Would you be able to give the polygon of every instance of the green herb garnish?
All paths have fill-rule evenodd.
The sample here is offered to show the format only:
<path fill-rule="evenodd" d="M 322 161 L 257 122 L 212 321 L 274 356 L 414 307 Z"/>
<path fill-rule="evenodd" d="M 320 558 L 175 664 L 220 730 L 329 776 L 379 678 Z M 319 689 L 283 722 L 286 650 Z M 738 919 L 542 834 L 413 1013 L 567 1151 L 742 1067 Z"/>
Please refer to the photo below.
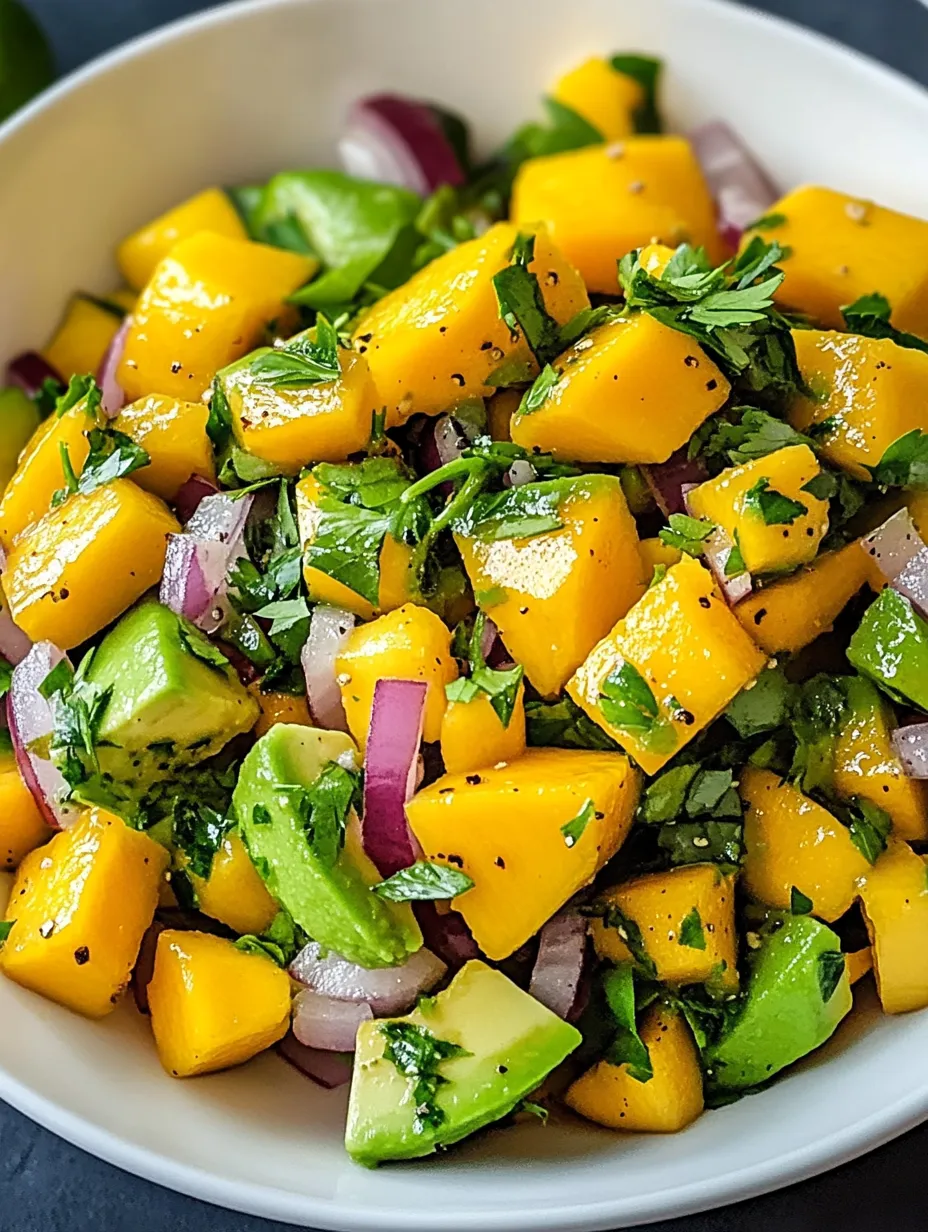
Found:
<path fill-rule="evenodd" d="M 436 1104 L 437 1091 L 449 1080 L 439 1072 L 441 1064 L 450 1059 L 471 1055 L 459 1045 L 438 1038 L 425 1027 L 397 1020 L 382 1022 L 378 1029 L 387 1041 L 383 1056 L 395 1065 L 399 1072 L 411 1080 L 413 1101 L 415 1108 L 414 1133 L 421 1134 L 439 1129 L 446 1119 L 444 1111 Z"/>
<path fill-rule="evenodd" d="M 397 902 L 430 901 L 451 899 L 470 890 L 475 885 L 471 878 L 458 869 L 433 862 L 421 861 L 401 870 L 373 887 L 373 892 L 382 898 Z"/>

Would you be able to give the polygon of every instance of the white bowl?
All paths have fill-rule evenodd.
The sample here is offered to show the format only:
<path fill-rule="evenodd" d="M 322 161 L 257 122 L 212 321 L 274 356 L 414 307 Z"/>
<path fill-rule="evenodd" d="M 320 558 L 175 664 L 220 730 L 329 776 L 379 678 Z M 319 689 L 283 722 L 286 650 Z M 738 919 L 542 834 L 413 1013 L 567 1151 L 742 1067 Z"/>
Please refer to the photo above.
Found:
<path fill-rule="evenodd" d="M 43 341 L 71 288 L 106 290 L 115 283 L 112 245 L 128 231 L 202 185 L 260 180 L 277 169 L 334 163 L 334 141 L 347 105 L 363 92 L 390 87 L 440 100 L 470 116 L 485 148 L 536 109 L 538 96 L 555 73 L 587 54 L 625 48 L 649 49 L 667 58 L 668 113 L 681 127 L 719 115 L 732 121 L 784 188 L 812 179 L 928 216 L 928 95 L 886 70 L 786 24 L 712 0 L 440 0 L 253 0 L 198 16 L 113 53 L 59 86 L 0 132 L 0 357 Z M 60 1135 L 112 1163 L 183 1192 L 240 1210 L 327 1229 L 428 1230 L 602 1229 L 683 1214 L 740 1199 L 817 1173 L 897 1135 L 928 1115 L 928 1021 L 922 1013 L 883 1019 L 869 1006 L 858 1010 L 827 1049 L 765 1093 L 704 1117 L 684 1134 L 667 1138 L 622 1136 L 578 1124 L 494 1132 L 438 1160 L 367 1172 L 350 1163 L 342 1150 L 344 1094 L 319 1091 L 270 1054 L 240 1070 L 188 1083 L 169 1080 L 158 1066 L 146 1022 L 125 1005 L 103 1025 L 87 1022 L 0 980 L 0 1096 Z"/>

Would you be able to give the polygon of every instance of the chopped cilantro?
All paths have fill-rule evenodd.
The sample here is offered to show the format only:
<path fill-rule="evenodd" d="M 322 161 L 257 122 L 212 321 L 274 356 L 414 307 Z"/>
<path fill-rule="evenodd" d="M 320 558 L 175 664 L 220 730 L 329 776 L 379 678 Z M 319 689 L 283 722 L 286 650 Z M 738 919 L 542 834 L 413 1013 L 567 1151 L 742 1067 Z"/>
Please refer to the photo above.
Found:
<path fill-rule="evenodd" d="M 280 908 L 268 929 L 260 935 L 249 934 L 239 937 L 235 943 L 237 948 L 247 953 L 257 954 L 269 958 L 282 968 L 287 968 L 306 943 L 308 939 L 286 910 Z"/>
<path fill-rule="evenodd" d="M 399 1020 L 381 1022 L 379 1029 L 386 1042 L 384 1057 L 395 1065 L 398 1071 L 412 1081 L 412 1097 L 415 1108 L 414 1133 L 421 1134 L 439 1129 L 446 1119 L 444 1111 L 436 1104 L 438 1089 L 449 1080 L 440 1073 L 440 1067 L 445 1060 L 470 1055 L 461 1046 L 438 1038 L 425 1027 Z"/>
<path fill-rule="evenodd" d="M 636 133 L 657 134 L 664 130 L 658 102 L 658 92 L 663 64 L 659 59 L 635 53 L 617 53 L 611 57 L 610 62 L 614 70 L 633 79 L 643 88 L 643 102 L 635 111 L 633 118 Z"/>
<path fill-rule="evenodd" d="M 543 368 L 530 387 L 523 396 L 517 411 L 517 415 L 522 416 L 532 414 L 540 409 L 560 379 L 560 373 L 548 362 Z"/>
<path fill-rule="evenodd" d="M 457 533 L 489 541 L 532 537 L 563 528 L 559 510 L 565 493 L 559 488 L 530 483 L 500 492 L 479 496 L 453 520 L 452 526 Z"/>
<path fill-rule="evenodd" d="M 696 817 L 706 815 L 717 815 L 716 810 L 734 784 L 733 775 L 731 769 L 719 770 L 705 769 L 698 774 L 690 787 L 686 800 L 686 812 L 689 817 Z"/>
<path fill-rule="evenodd" d="M 870 864 L 874 864 L 885 849 L 891 828 L 891 819 L 888 813 L 863 797 L 859 796 L 853 798 L 842 819 L 847 819 L 851 838 L 857 848 Z"/>
<path fill-rule="evenodd" d="M 6 658 L 0 655 L 0 698 L 6 697 L 10 689 L 12 680 L 13 667 Z"/>
<path fill-rule="evenodd" d="M 596 817 L 596 811 L 592 799 L 587 799 L 573 818 L 560 827 L 566 847 L 570 848 L 574 847 L 582 837 L 588 825 Z"/>
<path fill-rule="evenodd" d="M 639 810 L 639 814 L 642 820 L 648 823 L 660 823 L 671 821 L 683 812 L 686 796 L 692 782 L 699 771 L 698 764 L 685 764 L 666 771 L 654 779 L 645 791 Z"/>
<path fill-rule="evenodd" d="M 746 572 L 746 567 L 741 547 L 739 531 L 735 528 L 734 535 L 734 541 L 725 558 L 724 570 L 725 578 L 736 577 Z"/>
<path fill-rule="evenodd" d="M 520 331 L 540 365 L 545 365 L 562 350 L 559 323 L 549 314 L 536 274 L 529 267 L 534 259 L 535 235 L 520 232 L 516 237 L 510 263 L 494 275 L 492 279 L 497 298 L 501 318 L 513 334 Z"/>
<path fill-rule="evenodd" d="M 518 130 L 505 148 L 504 157 L 511 172 L 526 159 L 550 155 L 601 143 L 603 139 L 601 132 L 572 108 L 550 97 L 543 99 L 548 115 L 548 124 L 530 123 Z"/>
<path fill-rule="evenodd" d="M 603 989 L 607 1005 L 613 1018 L 615 1034 L 604 1058 L 612 1065 L 626 1065 L 630 1076 L 641 1082 L 648 1082 L 653 1076 L 653 1068 L 649 1052 L 638 1031 L 636 1021 L 636 1005 L 634 971 L 631 963 L 623 963 L 606 972 L 603 978 Z"/>
<path fill-rule="evenodd" d="M 757 218 L 745 228 L 746 231 L 767 230 L 778 228 L 786 224 L 788 220 L 786 215 L 776 212 L 772 212 Z"/>
<path fill-rule="evenodd" d="M 806 794 L 818 790 L 830 793 L 832 787 L 835 739 L 841 728 L 848 705 L 846 690 L 842 678 L 821 673 L 804 683 L 794 694 L 790 719 L 790 725 L 796 738 L 796 747 L 788 777 Z"/>
<path fill-rule="evenodd" d="M 792 886 L 790 892 L 790 912 L 794 915 L 806 915 L 811 913 L 814 905 L 812 900 L 798 889 L 796 886 Z"/>
<path fill-rule="evenodd" d="M 818 956 L 818 983 L 823 1002 L 827 1004 L 837 989 L 845 970 L 845 955 L 838 951 L 823 951 Z"/>
<path fill-rule="evenodd" d="M 759 459 L 786 447 L 801 444 L 812 445 L 811 438 L 799 433 L 787 423 L 760 409 L 748 407 L 737 410 L 740 419 L 734 423 L 727 416 L 708 421 L 705 430 L 695 438 L 694 454 L 699 453 L 708 459 L 724 457 L 733 465 L 740 465 Z"/>
<path fill-rule="evenodd" d="M 186 651 L 202 661 L 224 673 L 229 669 L 230 665 L 226 656 L 195 626 L 186 621 L 180 621 L 178 628 L 178 633 L 181 644 Z"/>
<path fill-rule="evenodd" d="M 904 434 L 889 445 L 875 467 L 869 468 L 874 483 L 884 488 L 893 487 L 928 487 L 928 434 L 916 428 Z"/>
<path fill-rule="evenodd" d="M 762 519 L 766 525 L 790 525 L 798 518 L 808 513 L 807 506 L 771 488 L 769 478 L 761 477 L 744 496 L 744 509 Z"/>
<path fill-rule="evenodd" d="M 221 450 L 226 446 L 231 436 L 232 428 L 232 414 L 221 381 L 216 377 L 212 386 L 206 430 L 209 438 L 215 450 Z"/>
<path fill-rule="evenodd" d="M 678 945 L 699 950 L 706 950 L 706 940 L 705 933 L 698 908 L 694 906 L 681 922 L 678 939 Z"/>
<path fill-rule="evenodd" d="M 269 809 L 260 803 L 255 805 L 252 811 L 252 821 L 254 825 L 271 825 L 272 819 Z"/>
<path fill-rule="evenodd" d="M 277 388 L 302 386 L 337 381 L 341 373 L 338 352 L 338 336 L 331 323 L 323 314 L 319 312 L 316 322 L 314 339 L 307 333 L 299 334 L 280 347 L 276 347 L 257 356 L 250 364 L 251 374 L 263 383 Z"/>
<path fill-rule="evenodd" d="M 60 754 L 59 767 L 72 790 L 86 780 L 88 775 L 84 757 L 94 770 L 99 769 L 95 746 L 100 724 L 113 689 L 102 690 L 85 679 L 94 654 L 93 649 L 85 655 L 76 673 L 65 658 L 44 678 L 38 690 L 52 704 L 54 726 L 50 739 L 50 749 Z"/>
<path fill-rule="evenodd" d="M 669 528 L 662 528 L 657 536 L 665 544 L 697 558 L 703 553 L 706 541 L 716 528 L 715 524 L 708 521 L 691 517 L 685 514 L 674 513 L 669 516 Z"/>
<path fill-rule="evenodd" d="M 0 920 L 0 947 L 7 940 L 13 927 L 17 921 L 13 920 Z"/>
<path fill-rule="evenodd" d="M 55 492 L 52 498 L 52 507 L 57 507 L 70 495 L 75 493 L 88 494 L 100 487 L 150 464 L 151 459 L 146 451 L 123 433 L 111 428 L 94 428 L 85 434 L 89 443 L 89 452 L 79 478 L 74 473 L 66 443 L 59 443 L 65 487 Z"/>
<path fill-rule="evenodd" d="M 879 293 L 875 292 L 861 297 L 852 304 L 842 307 L 841 311 L 847 329 L 852 333 L 872 338 L 889 338 L 898 346 L 928 352 L 928 340 L 908 332 L 897 329 L 890 322 L 891 306 L 886 297 Z"/>
<path fill-rule="evenodd" d="M 173 841 L 186 857 L 186 871 L 205 880 L 209 878 L 214 858 L 221 846 L 226 835 L 234 824 L 231 818 L 202 801 L 179 798 L 173 804 Z"/>
<path fill-rule="evenodd" d="M 299 597 L 291 599 L 278 600 L 265 605 L 254 614 L 259 618 L 272 620 L 269 636 L 276 646 L 282 650 L 291 661 L 297 661 L 309 635 L 310 611 L 305 599 Z"/>
<path fill-rule="evenodd" d="M 516 1110 L 533 1116 L 539 1119 L 543 1124 L 547 1124 L 549 1117 L 549 1113 L 547 1109 L 541 1105 L 527 1099 L 523 1099 Z"/>
<path fill-rule="evenodd" d="M 428 901 L 452 899 L 470 890 L 474 884 L 473 880 L 459 869 L 432 862 L 421 861 L 401 870 L 385 880 L 372 887 L 374 893 L 383 898 L 396 902 Z"/>
<path fill-rule="evenodd" d="M 525 705 L 527 743 L 533 747 L 546 747 L 591 749 L 603 751 L 613 751 L 618 747 L 613 739 L 566 695 L 553 703 L 531 698 Z"/>
<path fill-rule="evenodd" d="M 624 660 L 615 667 L 602 684 L 601 708 L 605 717 L 610 724 L 623 730 L 634 732 L 646 732 L 651 730 L 660 713 L 658 703 L 650 686 L 635 666 Z"/>
<path fill-rule="evenodd" d="M 790 684 L 782 668 L 778 667 L 762 671 L 755 681 L 737 694 L 726 710 L 724 715 L 742 738 L 746 739 L 777 728 L 787 722 L 791 705 L 796 691 L 794 686 Z"/>
<path fill-rule="evenodd" d="M 351 811 L 358 803 L 360 787 L 358 775 L 347 770 L 334 762 L 330 762 L 309 788 L 300 785 L 276 784 L 276 790 L 286 794 L 297 811 L 306 832 L 309 845 L 315 856 L 326 868 L 334 866 L 343 847 L 348 820 Z"/>
<path fill-rule="evenodd" d="M 629 951 L 636 966 L 649 979 L 656 979 L 656 966 L 646 948 L 639 925 L 629 917 L 616 905 L 605 902 L 595 902 L 579 909 L 581 915 L 602 920 L 604 927 L 614 929 Z"/>
<path fill-rule="evenodd" d="M 86 398 L 87 402 L 85 412 L 89 419 L 95 419 L 102 402 L 102 392 L 93 375 L 74 375 L 70 379 L 67 389 L 58 397 L 55 407 L 55 416 L 60 418 Z"/>
<path fill-rule="evenodd" d="M 673 866 L 707 862 L 736 866 L 740 864 L 743 853 L 743 827 L 740 821 L 711 820 L 687 822 L 672 822 L 662 825 L 658 837 L 658 844 Z"/>

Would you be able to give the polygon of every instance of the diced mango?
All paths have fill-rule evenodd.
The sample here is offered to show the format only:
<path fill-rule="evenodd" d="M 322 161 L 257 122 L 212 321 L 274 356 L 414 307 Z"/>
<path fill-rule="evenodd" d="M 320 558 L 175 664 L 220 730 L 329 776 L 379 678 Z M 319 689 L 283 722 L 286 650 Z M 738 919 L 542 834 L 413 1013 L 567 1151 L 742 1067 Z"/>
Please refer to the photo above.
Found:
<path fill-rule="evenodd" d="M 158 939 L 154 973 L 148 993 L 152 1027 L 162 1066 L 173 1077 L 188 1077 L 239 1065 L 272 1046 L 287 1032 L 290 1020 L 291 1001 L 289 976 L 268 957 L 242 951 L 226 939 L 200 932 L 165 930 Z"/>
<path fill-rule="evenodd" d="M 800 432 L 828 420 L 816 442 L 825 458 L 860 479 L 870 480 L 869 468 L 877 465 L 888 447 L 902 435 L 917 428 L 928 432 L 928 354 L 899 346 L 890 339 L 872 339 L 854 335 L 798 329 L 793 333 L 800 370 L 814 397 L 798 396 L 789 410 L 789 420 Z"/>
<path fill-rule="evenodd" d="M 899 840 L 891 840 L 886 850 L 866 873 L 860 888 L 861 905 L 870 936 L 874 974 L 884 1013 L 899 1013 L 928 1006 L 928 947 L 924 944 L 928 929 L 928 884 L 925 859 Z"/>
<path fill-rule="evenodd" d="M 278 912 L 278 905 L 270 895 L 237 833 L 233 832 L 226 836 L 214 857 L 208 880 L 190 874 L 199 908 L 203 913 L 226 924 L 237 933 L 259 935 L 267 930 Z"/>
<path fill-rule="evenodd" d="M 481 949 L 493 960 L 504 959 L 532 936 L 575 893 L 590 882 L 621 845 L 630 828 L 640 792 L 641 776 L 622 754 L 555 749 L 531 749 L 514 762 L 465 775 L 446 775 L 415 795 L 407 806 L 408 820 L 428 859 L 458 867 L 474 880 L 474 887 L 454 900 Z"/>
<path fill-rule="evenodd" d="M 845 953 L 846 967 L 850 984 L 853 985 L 869 973 L 873 966 L 871 949 L 869 946 L 859 950 Z"/>
<path fill-rule="evenodd" d="M 140 489 L 130 479 L 118 479 L 87 494 L 74 494 L 24 532 L 8 555 L 4 585 L 12 618 L 35 641 L 48 640 L 65 650 L 78 646 L 113 621 L 162 577 L 168 534 L 180 532 L 180 525 L 161 500 Z"/>
<path fill-rule="evenodd" d="M 442 719 L 440 740 L 442 757 L 447 773 L 461 774 L 506 762 L 514 761 L 524 753 L 526 748 L 526 730 L 524 706 L 524 689 L 520 686 L 515 704 L 508 725 L 504 727 L 487 694 L 481 693 L 468 702 L 456 701 L 449 702 Z"/>
<path fill-rule="evenodd" d="M 683 242 L 704 246 L 714 263 L 723 256 L 717 228 L 715 205 L 690 143 L 684 137 L 639 135 L 612 145 L 595 146 L 528 160 L 520 168 L 513 187 L 511 218 L 518 225 L 547 222 L 553 239 L 568 260 L 578 269 L 589 291 L 615 295 L 618 291 L 617 260 L 628 252 L 657 240 L 674 248 Z"/>
<path fill-rule="evenodd" d="M 858 881 L 870 868 L 869 863 L 854 843 L 849 829 L 823 807 L 770 771 L 748 766 L 741 775 L 740 792 L 745 806 L 743 884 L 748 893 L 767 906 L 790 910 L 793 887 L 812 901 L 812 914 L 828 922 L 836 920 L 848 910 L 856 898 Z"/>
<path fill-rule="evenodd" d="M 107 303 L 114 305 L 122 311 L 124 315 L 130 314 L 134 309 L 138 301 L 138 296 L 137 291 L 127 288 L 118 288 L 117 290 L 109 292 L 103 297 Z"/>
<path fill-rule="evenodd" d="M 601 1060 L 571 1085 L 565 1097 L 568 1106 L 584 1117 L 613 1129 L 637 1132 L 679 1132 L 700 1116 L 704 1107 L 702 1074 L 695 1045 L 682 1013 L 659 1001 L 646 1011 L 640 1027 L 640 1036 L 648 1050 L 653 1070 L 652 1078 L 644 1083 L 629 1074 L 627 1065 L 616 1066 Z"/>
<path fill-rule="evenodd" d="M 62 468 L 62 446 L 66 447 L 76 474 L 80 473 L 89 452 L 89 445 L 85 433 L 98 425 L 96 417 L 87 415 L 87 403 L 84 399 L 61 417 L 52 415 L 42 423 L 21 455 L 15 472 L 4 492 L 0 507 L 0 543 L 8 551 L 19 534 L 48 511 L 53 494 L 64 486 L 64 474 Z"/>
<path fill-rule="evenodd" d="M 639 550 L 645 570 L 645 575 L 649 582 L 653 578 L 655 567 L 662 566 L 667 569 L 678 563 L 682 558 L 681 550 L 665 543 L 658 536 L 639 540 Z"/>
<path fill-rule="evenodd" d="M 261 343 L 264 329 L 286 312 L 285 299 L 309 278 L 317 267 L 317 261 L 282 249 L 204 232 L 180 241 L 156 267 L 135 308 L 117 377 L 130 402 L 154 393 L 191 402 L 201 397 L 219 371 Z"/>
<path fill-rule="evenodd" d="M 717 477 L 698 486 L 687 495 L 687 505 L 693 516 L 708 520 L 719 526 L 739 545 L 746 568 L 750 573 L 765 573 L 792 569 L 813 559 L 828 528 L 828 501 L 812 495 L 804 486 L 822 472 L 813 451 L 806 444 L 784 448 L 743 465 L 725 469 Z M 777 494 L 787 497 L 791 505 L 779 509 L 774 499 Z"/>
<path fill-rule="evenodd" d="M 183 484 L 195 473 L 215 483 L 216 475 L 212 445 L 206 431 L 208 408 L 202 403 L 184 402 L 155 395 L 136 402 L 122 410 L 111 425 L 145 449 L 151 459 L 150 464 L 134 473 L 133 478 L 140 486 L 167 501 L 172 502 Z"/>
<path fill-rule="evenodd" d="M 208 188 L 165 213 L 127 237 L 117 248 L 117 262 L 126 282 L 137 290 L 142 290 L 158 265 L 178 242 L 203 232 L 208 232 L 244 242 L 248 237 L 244 224 L 227 194 L 221 188 Z"/>
<path fill-rule="evenodd" d="M 551 452 L 556 458 L 586 462 L 659 463 L 684 444 L 705 419 L 723 406 L 731 390 L 728 381 L 712 359 L 689 336 L 662 323 L 645 311 L 598 327 L 571 347 L 553 364 L 560 377 L 537 409 L 513 416 L 511 427 L 512 440 L 526 448 Z"/>
<path fill-rule="evenodd" d="M 928 840 L 928 784 L 906 774 L 892 744 L 891 733 L 898 723 L 889 703 L 870 681 L 863 677 L 855 676 L 847 679 L 849 716 L 836 739 L 834 751 L 834 789 L 847 800 L 859 795 L 885 810 L 891 816 L 893 831 L 898 838 L 908 841 Z"/>
<path fill-rule="evenodd" d="M 520 404 L 522 396 L 522 391 L 518 389 L 501 389 L 487 400 L 488 433 L 493 441 L 506 442 L 511 441 L 511 421 Z"/>
<path fill-rule="evenodd" d="M 644 93 L 640 84 L 629 76 L 614 69 L 608 60 L 600 57 L 591 57 L 558 79 L 550 93 L 555 100 L 570 108 L 598 130 L 604 141 L 611 142 L 630 136 L 635 132 L 634 113 L 644 102 Z"/>
<path fill-rule="evenodd" d="M 928 541 L 928 490 L 920 489 L 914 489 L 905 493 L 905 504 L 920 536 Z"/>
<path fill-rule="evenodd" d="M 649 776 L 654 774 L 691 739 L 716 718 L 738 692 L 760 672 L 766 660 L 738 624 L 730 609 L 716 594 L 711 574 L 692 558 L 685 557 L 652 586 L 590 654 L 566 686 L 573 700 L 632 756 Z M 620 701 L 626 692 L 621 682 L 623 672 L 644 685 L 652 698 L 641 711 L 627 716 Z"/>
<path fill-rule="evenodd" d="M 0 754 L 0 871 L 14 871 L 29 853 L 50 839 L 53 833 L 38 808 L 17 767 L 15 756 L 11 751 Z"/>
<path fill-rule="evenodd" d="M 445 685 L 458 677 L 457 664 L 451 653 L 451 634 L 441 619 L 427 608 L 408 604 L 353 630 L 336 659 L 336 675 L 350 732 L 361 749 L 366 747 L 376 684 L 381 679 L 421 680 L 427 683 L 423 737 L 427 743 L 440 740 L 442 720 L 446 706 Z"/>
<path fill-rule="evenodd" d="M 69 302 L 64 317 L 52 339 L 44 349 L 43 356 L 67 384 L 74 375 L 96 374 L 114 337 L 121 325 L 122 317 L 96 300 L 84 295 L 75 295 Z"/>
<path fill-rule="evenodd" d="M 455 536 L 478 605 L 493 618 L 508 649 L 539 693 L 547 696 L 557 694 L 595 644 L 642 595 L 647 583 L 638 549 L 637 531 L 617 477 L 593 475 L 536 485 L 540 494 L 560 489 L 564 494 L 556 512 L 563 528 L 524 538 L 484 538 L 480 534 Z"/>
<path fill-rule="evenodd" d="M 795 189 L 770 208 L 767 214 L 783 221 L 762 230 L 762 239 L 779 241 L 787 254 L 777 263 L 787 275 L 774 297 L 780 306 L 801 312 L 826 328 L 837 329 L 844 327 L 840 309 L 862 296 L 877 291 L 887 297 L 892 307 L 892 323 L 901 329 L 928 337 L 928 222 L 822 187 L 808 185 Z"/>
<path fill-rule="evenodd" d="M 169 859 L 166 851 L 146 835 L 127 827 L 121 819 L 96 808 L 83 814 L 74 827 L 60 833 L 25 862 L 14 885 L 6 915 L 15 922 L 0 955 L 0 971 L 19 984 L 91 1018 L 102 1017 L 113 1010 L 135 964 L 143 934 L 153 920 L 159 884 Z"/>
<path fill-rule="evenodd" d="M 367 358 L 381 402 L 386 405 L 388 428 L 402 423 L 415 413 L 438 414 L 468 399 L 490 396 L 494 391 L 490 378 L 503 366 L 527 380 L 538 372 L 537 364 L 520 332 L 512 333 L 502 319 L 492 278 L 509 263 L 518 229 L 510 224 L 499 223 L 477 238 L 461 244 L 424 267 L 405 284 L 383 297 L 361 318 L 352 343 Z M 589 303 L 582 280 L 542 229 L 535 234 L 534 258 L 528 268 L 537 275 L 547 311 L 562 325 Z"/>
<path fill-rule="evenodd" d="M 843 548 L 823 554 L 790 576 L 755 591 L 735 606 L 734 613 L 753 640 L 768 654 L 783 652 L 794 653 L 810 643 L 820 634 L 829 630 L 847 603 L 868 580 L 868 561 L 858 543 L 854 542 Z"/>
<path fill-rule="evenodd" d="M 738 986 L 734 880 L 722 874 L 715 864 L 696 864 L 640 876 L 604 891 L 599 900 L 606 908 L 615 907 L 639 928 L 645 950 L 654 963 L 659 981 L 677 985 L 711 982 L 718 989 L 730 990 Z M 597 955 L 615 963 L 631 961 L 633 957 L 621 934 L 621 926 L 604 917 L 593 920 L 591 932 Z"/>
<path fill-rule="evenodd" d="M 280 723 L 296 724 L 304 726 L 314 726 L 305 695 L 264 691 L 257 681 L 248 687 L 248 691 L 258 703 L 261 712 L 253 730 L 256 738 L 262 736 L 274 725 Z"/>

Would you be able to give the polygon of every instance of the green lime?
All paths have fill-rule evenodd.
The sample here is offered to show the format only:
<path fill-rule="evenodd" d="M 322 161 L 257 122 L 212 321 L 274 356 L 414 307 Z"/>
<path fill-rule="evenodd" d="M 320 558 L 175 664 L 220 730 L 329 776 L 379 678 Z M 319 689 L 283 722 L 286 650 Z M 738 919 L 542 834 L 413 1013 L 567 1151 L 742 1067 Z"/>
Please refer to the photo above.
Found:
<path fill-rule="evenodd" d="M 0 0 L 0 122 L 6 118 L 52 82 L 56 74 L 52 53 L 41 27 L 18 0 Z"/>

